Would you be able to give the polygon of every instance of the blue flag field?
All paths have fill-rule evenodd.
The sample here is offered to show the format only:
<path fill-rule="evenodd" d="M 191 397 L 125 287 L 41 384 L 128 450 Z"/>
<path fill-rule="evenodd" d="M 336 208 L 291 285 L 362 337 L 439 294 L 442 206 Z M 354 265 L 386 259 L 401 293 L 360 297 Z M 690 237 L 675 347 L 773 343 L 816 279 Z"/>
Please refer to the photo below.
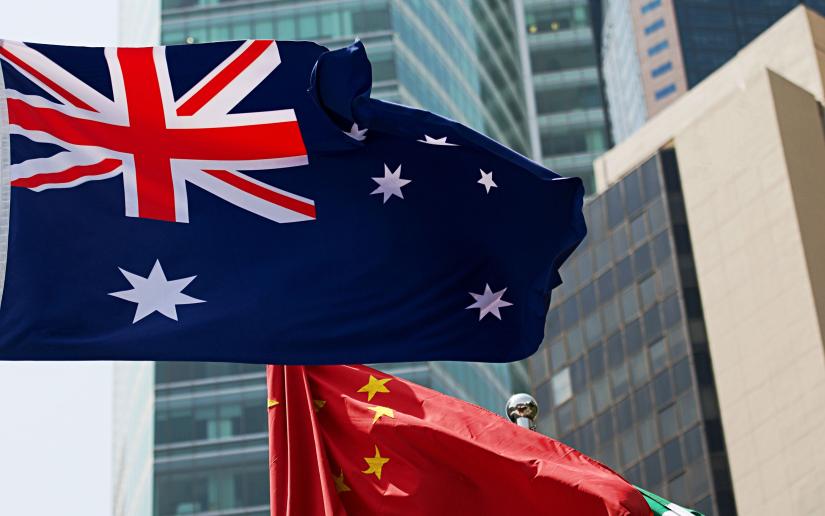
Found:
<path fill-rule="evenodd" d="M 331 52 L 313 43 L 260 40 L 151 48 L 79 48 L 0 41 L 0 360 L 178 360 L 292 364 L 321 364 L 435 360 L 511 361 L 533 354 L 541 342 L 551 290 L 560 283 L 558 268 L 585 235 L 581 180 L 559 176 L 470 129 L 436 115 L 370 98 L 371 69 L 362 44 Z"/>

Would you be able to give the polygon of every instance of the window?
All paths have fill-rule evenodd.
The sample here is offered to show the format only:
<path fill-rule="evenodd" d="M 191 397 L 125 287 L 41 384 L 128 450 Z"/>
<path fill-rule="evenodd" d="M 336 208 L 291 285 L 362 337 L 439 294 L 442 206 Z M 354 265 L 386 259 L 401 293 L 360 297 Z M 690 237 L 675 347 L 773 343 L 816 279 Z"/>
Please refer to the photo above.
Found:
<path fill-rule="evenodd" d="M 652 0 L 642 5 L 641 10 L 641 14 L 645 14 L 661 6 L 661 0 Z"/>
<path fill-rule="evenodd" d="M 667 475 L 670 476 L 681 471 L 683 467 L 683 463 L 679 441 L 677 438 L 664 445 L 664 455 Z"/>
<path fill-rule="evenodd" d="M 657 447 L 656 428 L 652 418 L 647 418 L 638 424 L 641 448 L 641 453 L 646 454 L 651 452 Z"/>
<path fill-rule="evenodd" d="M 659 423 L 662 439 L 669 439 L 673 437 L 677 434 L 679 425 L 678 424 L 676 409 L 676 405 L 674 404 L 663 410 L 659 414 Z"/>
<path fill-rule="evenodd" d="M 663 28 L 665 24 L 664 20 L 661 18 L 658 19 L 644 28 L 645 35 L 649 35 Z"/>
<path fill-rule="evenodd" d="M 539 115 L 564 112 L 576 109 L 586 109 L 599 108 L 602 102 L 600 90 L 598 85 L 588 85 L 571 87 L 541 90 L 536 92 L 536 108 Z"/>
<path fill-rule="evenodd" d="M 650 346 L 649 351 L 651 364 L 654 372 L 657 372 L 666 366 L 667 358 L 667 352 L 664 339 L 661 339 Z"/>
<path fill-rule="evenodd" d="M 646 356 L 644 353 L 638 353 L 631 358 L 629 363 L 630 365 L 631 380 L 634 386 L 639 386 L 646 382 L 649 377 Z"/>
<path fill-rule="evenodd" d="M 652 78 L 656 78 L 672 70 L 673 66 L 671 61 L 668 61 L 656 67 L 651 70 L 651 74 Z"/>
<path fill-rule="evenodd" d="M 595 52 L 591 46 L 582 46 L 569 49 L 564 52 L 559 52 L 557 48 L 540 49 L 532 51 L 530 56 L 532 69 L 534 73 L 552 72 L 573 69 L 578 69 L 591 67 L 597 65 L 597 61 Z"/>
<path fill-rule="evenodd" d="M 656 100 L 660 100 L 672 94 L 676 91 L 676 87 L 674 83 L 670 83 L 670 84 L 654 92 L 654 96 Z"/>
<path fill-rule="evenodd" d="M 642 464 L 645 477 L 645 485 L 652 489 L 659 485 L 662 481 L 662 471 L 658 451 L 643 460 Z"/>
<path fill-rule="evenodd" d="M 638 316 L 639 312 L 639 304 L 635 286 L 631 286 L 621 294 L 621 300 L 625 323 L 628 323 Z"/>
<path fill-rule="evenodd" d="M 600 345 L 590 350 L 588 354 L 588 362 L 591 378 L 598 378 L 604 374 L 605 370 L 605 364 L 604 359 L 603 346 Z"/>
<path fill-rule="evenodd" d="M 653 304 L 656 299 L 655 276 L 651 275 L 646 278 L 640 283 L 639 287 L 641 295 L 642 308 L 646 308 Z"/>
<path fill-rule="evenodd" d="M 647 51 L 648 56 L 651 57 L 658 54 L 668 48 L 669 44 L 668 40 L 662 40 L 662 41 L 648 48 Z"/>
<path fill-rule="evenodd" d="M 653 385 L 654 393 L 657 406 L 662 406 L 670 402 L 673 397 L 673 393 L 669 371 L 666 370 L 654 378 Z"/>
<path fill-rule="evenodd" d="M 593 389 L 595 408 L 597 413 L 608 407 L 610 400 L 609 385 L 608 387 L 607 377 L 603 377 L 593 383 Z"/>
<path fill-rule="evenodd" d="M 636 461 L 639 453 L 635 433 L 632 429 L 623 434 L 621 437 L 621 448 L 622 464 L 630 464 Z"/>
<path fill-rule="evenodd" d="M 567 358 L 564 346 L 563 341 L 559 340 L 550 345 L 550 350 L 551 366 L 554 370 L 560 367 L 565 363 Z"/>
<path fill-rule="evenodd" d="M 572 397 L 572 387 L 569 367 L 565 368 L 552 377 L 552 385 L 554 401 L 556 406 L 560 405 L 568 400 Z"/>

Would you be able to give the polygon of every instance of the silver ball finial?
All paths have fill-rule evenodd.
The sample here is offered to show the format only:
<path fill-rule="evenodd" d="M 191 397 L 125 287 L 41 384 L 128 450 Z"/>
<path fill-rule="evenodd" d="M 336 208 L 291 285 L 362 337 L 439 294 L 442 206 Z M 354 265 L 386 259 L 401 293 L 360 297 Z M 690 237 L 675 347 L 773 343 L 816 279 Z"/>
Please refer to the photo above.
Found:
<path fill-rule="evenodd" d="M 539 409 L 536 401 L 531 395 L 524 393 L 518 393 L 510 397 L 506 404 L 506 413 L 509 419 L 520 426 L 534 431 L 536 427 L 535 421 L 539 413 Z"/>

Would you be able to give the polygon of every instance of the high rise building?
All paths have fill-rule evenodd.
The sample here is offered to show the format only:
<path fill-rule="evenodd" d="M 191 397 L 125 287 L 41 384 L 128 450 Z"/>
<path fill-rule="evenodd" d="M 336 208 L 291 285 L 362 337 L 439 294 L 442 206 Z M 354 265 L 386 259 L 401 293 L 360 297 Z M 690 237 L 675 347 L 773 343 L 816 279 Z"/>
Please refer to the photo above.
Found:
<path fill-rule="evenodd" d="M 825 86 L 821 50 L 825 45 L 825 19 L 799 6 L 744 48 L 736 56 L 595 162 L 598 194 L 586 208 L 591 235 L 560 272 L 565 281 L 548 318 L 547 343 L 529 362 L 544 413 L 539 428 L 603 460 L 635 482 L 710 515 L 811 514 L 820 510 L 818 498 L 825 488 L 825 452 L 819 439 L 825 419 L 825 240 L 820 227 L 825 214 L 825 132 L 822 115 Z"/>
<path fill-rule="evenodd" d="M 523 26 L 519 28 L 525 36 L 534 97 L 536 144 L 534 157 L 547 167 L 563 175 L 582 177 L 588 195 L 594 192 L 593 172 L 592 161 L 610 146 L 607 115 L 603 98 L 597 45 L 598 31 L 601 25 L 599 2 L 592 0 L 571 0 L 559 1 L 537 0 L 523 0 Z"/>
<path fill-rule="evenodd" d="M 602 62 L 613 140 L 620 143 L 652 117 L 735 55 L 738 51 L 791 9 L 800 3 L 825 14 L 825 0 L 721 0 L 710 2 L 703 0 L 606 0 L 607 6 L 603 23 Z"/>
<path fill-rule="evenodd" d="M 520 52 L 511 0 L 458 0 L 444 3 L 436 0 L 232 0 L 163 0 L 161 34 L 163 45 L 252 38 L 313 40 L 332 48 L 345 46 L 358 36 L 364 43 L 373 65 L 373 96 L 430 110 L 468 125 L 527 155 L 531 151 L 523 89 Z M 157 363 L 154 369 L 154 433 L 152 450 L 153 512 L 157 516 L 201 514 L 269 515 L 264 366 L 257 365 L 192 363 Z M 524 364 L 435 363 L 377 364 L 380 369 L 500 412 L 511 392 L 530 387 Z M 129 511 L 118 514 L 149 514 Z"/>

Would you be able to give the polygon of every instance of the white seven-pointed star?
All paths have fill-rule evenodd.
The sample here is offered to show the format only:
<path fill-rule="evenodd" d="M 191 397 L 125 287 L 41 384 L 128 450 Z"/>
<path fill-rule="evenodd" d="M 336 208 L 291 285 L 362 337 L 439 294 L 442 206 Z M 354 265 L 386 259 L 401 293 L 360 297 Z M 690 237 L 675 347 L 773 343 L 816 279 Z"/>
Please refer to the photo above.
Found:
<path fill-rule="evenodd" d="M 481 175 L 481 179 L 477 183 L 484 185 L 485 189 L 489 195 L 491 188 L 496 188 L 497 184 L 493 180 L 492 176 L 493 172 L 487 173 L 480 168 Z"/>
<path fill-rule="evenodd" d="M 383 201 L 385 204 L 390 197 L 395 196 L 404 199 L 401 188 L 411 182 L 411 180 L 401 178 L 401 165 L 392 173 L 385 163 L 383 177 L 375 177 L 371 178 L 379 185 L 371 194 L 383 194 Z"/>
<path fill-rule="evenodd" d="M 432 145 L 447 146 L 459 146 L 456 144 L 447 142 L 447 137 L 445 136 L 441 138 L 433 138 L 425 134 L 424 138 L 416 141 Z"/>
<path fill-rule="evenodd" d="M 357 123 L 353 123 L 352 127 L 351 127 L 350 131 L 344 131 L 345 134 L 358 141 L 362 141 L 366 138 L 366 134 L 369 129 L 363 128 L 365 129 L 360 129 Z"/>
<path fill-rule="evenodd" d="M 120 268 L 119 269 L 132 286 L 131 290 L 110 293 L 108 294 L 137 304 L 133 324 L 153 313 L 158 312 L 171 319 L 178 321 L 176 309 L 176 305 L 192 304 L 206 302 L 181 293 L 196 276 L 174 280 L 167 280 L 160 263 L 157 259 L 148 277 L 144 278 Z"/>
<path fill-rule="evenodd" d="M 496 318 L 501 319 L 499 309 L 505 307 L 512 306 L 512 303 L 503 300 L 502 297 L 507 289 L 505 288 L 497 292 L 492 292 L 488 284 L 485 284 L 485 290 L 483 294 L 469 293 L 476 301 L 466 309 L 480 308 L 479 319 L 480 321 L 488 314 L 493 314 Z"/>

